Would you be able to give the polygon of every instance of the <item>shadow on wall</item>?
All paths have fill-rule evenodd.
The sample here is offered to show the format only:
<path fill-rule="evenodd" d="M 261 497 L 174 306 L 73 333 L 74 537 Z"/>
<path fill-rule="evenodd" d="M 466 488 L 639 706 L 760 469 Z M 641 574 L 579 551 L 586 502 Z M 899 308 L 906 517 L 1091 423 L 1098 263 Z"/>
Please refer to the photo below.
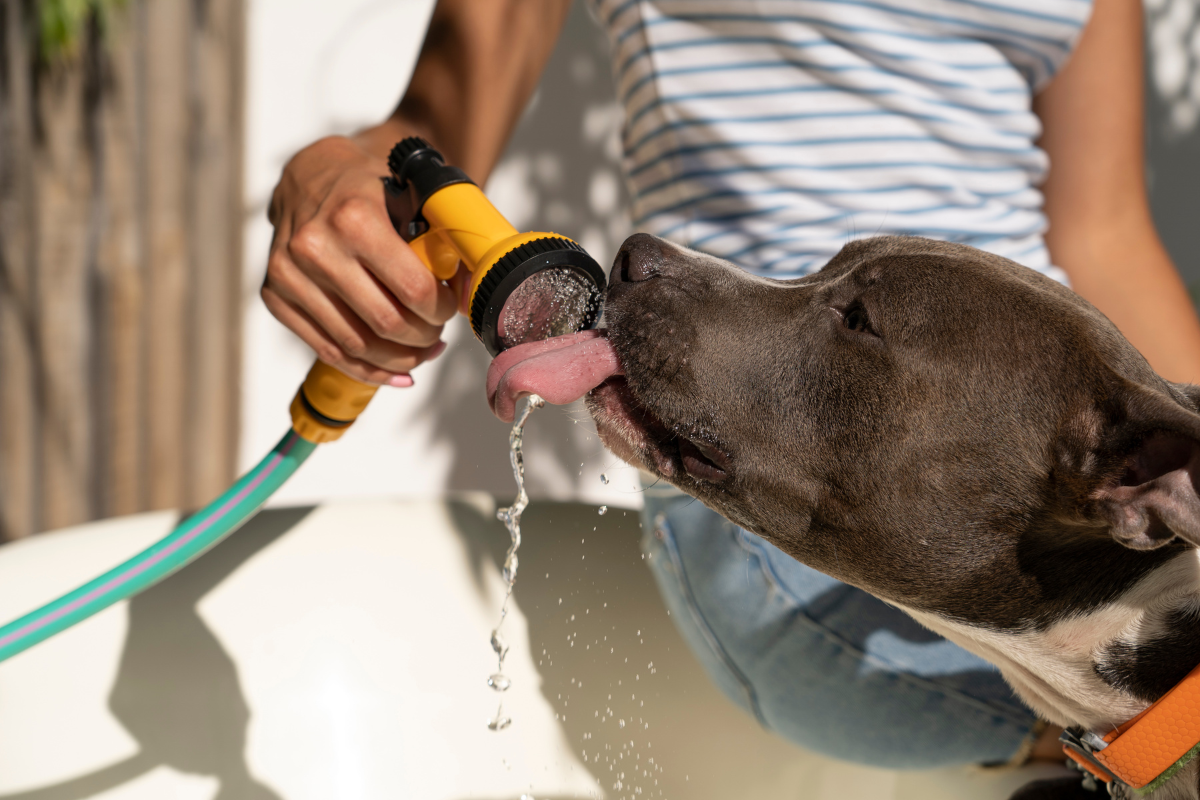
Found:
<path fill-rule="evenodd" d="M 619 174 L 620 148 L 618 135 L 621 117 L 611 84 L 607 40 L 582 3 L 575 3 L 535 96 L 486 188 L 490 198 L 519 230 L 553 231 L 577 240 L 606 268 L 629 230 L 626 192 Z M 449 446 L 455 457 L 446 483 L 449 490 L 485 490 L 504 497 L 513 492 L 511 472 L 496 467 L 508 461 L 507 426 L 499 425 L 482 404 L 484 379 L 491 359 L 465 328 L 440 359 L 432 395 L 446 401 L 432 405 L 424 412 L 432 427 L 434 442 Z M 600 453 L 591 420 L 579 406 L 545 408 L 526 436 L 532 496 L 573 496 L 582 463 Z"/>
<path fill-rule="evenodd" d="M 169 766 L 181 772 L 214 777 L 221 786 L 213 800 L 280 800 L 279 795 L 250 776 L 245 756 L 249 709 L 240 685 L 236 665 L 197 612 L 198 601 L 246 561 L 293 528 L 311 512 L 311 507 L 264 510 L 199 562 L 130 600 L 129 625 L 117 679 L 108 700 L 112 713 L 139 745 L 139 753 L 123 761 L 56 785 L 0 796 L 0 800 L 82 800 L 123 785 L 158 766 Z"/>
<path fill-rule="evenodd" d="M 1200 206 L 1200 45 L 1200 5 L 1194 0 L 1145 0 L 1148 46 L 1146 99 L 1148 179 L 1153 216 L 1165 244 L 1196 301 L 1200 297 L 1200 228 L 1194 223 Z"/>

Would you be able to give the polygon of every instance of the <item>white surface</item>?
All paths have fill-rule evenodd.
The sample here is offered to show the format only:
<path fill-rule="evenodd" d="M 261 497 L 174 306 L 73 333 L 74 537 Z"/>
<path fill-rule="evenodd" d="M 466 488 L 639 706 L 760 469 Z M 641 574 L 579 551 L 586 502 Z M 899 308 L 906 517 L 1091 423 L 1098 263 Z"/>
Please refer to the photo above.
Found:
<path fill-rule="evenodd" d="M 503 549 L 490 498 L 479 495 L 449 503 L 433 500 L 341 502 L 302 512 L 274 512 L 287 526 L 261 517 L 210 554 L 152 590 L 0 665 L 0 798 L 36 790 L 36 797 L 120 800 L 307 800 L 401 798 L 432 800 L 533 797 L 680 797 L 693 800 L 798 798 L 809 800 L 1002 800 L 1022 782 L 1055 769 L 986 774 L 975 770 L 899 773 L 842 764 L 800 751 L 767 733 L 723 698 L 694 664 L 661 606 L 637 552 L 635 516 L 612 512 L 601 521 L 587 505 L 534 504 L 530 507 L 520 577 L 506 628 L 511 648 L 505 668 L 514 683 L 504 700 L 514 726 L 498 735 L 484 728 L 498 697 L 484 683 L 495 666 L 487 642 L 503 593 L 494 559 Z M 0 548 L 0 619 L 7 619 L 116 563 L 171 528 L 173 514 L 151 514 L 50 534 Z M 576 536 L 600 529 L 586 546 Z"/>
<path fill-rule="evenodd" d="M 127 604 L 123 601 L 0 666 L 0 715 L 20 723 L 0 726 L 0 794 L 53 782 L 57 778 L 87 773 L 136 754 L 137 743 L 96 699 L 106 695 L 115 680 L 118 660 L 127 629 Z M 6 622 L 62 595 L 143 549 L 166 533 L 178 518 L 176 512 L 157 512 L 67 529 L 50 536 L 25 539 L 5 545 L 0 554 L 0 616 Z M 45 711 L 49 709 L 72 709 L 68 719 Z"/>
<path fill-rule="evenodd" d="M 320 508 L 240 566 L 197 604 L 198 614 L 232 660 L 251 715 L 244 761 L 253 777 L 288 800 L 405 797 L 451 800 L 458 798 L 518 796 L 532 787 L 542 795 L 583 797 L 594 785 L 563 738 L 552 709 L 536 688 L 540 682 L 518 602 L 514 601 L 504 629 L 512 647 L 504 668 L 518 688 L 506 695 L 506 712 L 521 724 L 499 736 L 483 726 L 497 697 L 482 681 L 496 666 L 485 644 L 497 617 L 502 588 L 498 573 L 489 571 L 483 592 L 473 584 L 465 550 L 440 502 L 366 503 Z M 138 746 L 107 707 L 126 640 L 126 604 L 122 604 L 0 665 L 0 795 L 54 785 L 107 767 L 137 754 Z M 168 532 L 174 514 L 152 514 L 37 537 L 0 550 L 0 618 L 9 619 L 119 561 Z M 156 765 L 119 787 L 95 796 L 121 800 L 212 797 L 217 782 Z M 164 681 L 178 680 L 180 692 L 202 677 L 164 673 Z M 477 498 L 491 515 L 490 499 Z"/>
<path fill-rule="evenodd" d="M 494 733 L 484 726 L 497 697 L 482 681 L 496 666 L 486 645 L 504 591 L 499 575 L 489 570 L 483 593 L 470 582 L 466 550 L 450 530 L 451 521 L 441 503 L 363 503 L 320 508 L 287 535 L 240 567 L 235 580 L 202 600 L 198 611 L 229 652 L 238 654 L 240 679 L 254 718 L 246 756 L 252 770 L 289 799 L 402 797 L 445 799 L 480 796 L 515 796 L 530 788 L 526 776 L 536 776 L 537 794 L 583 795 L 591 786 L 557 726 L 553 709 L 534 688 L 539 684 L 519 603 L 515 601 L 504 629 L 512 648 L 504 668 L 519 690 L 506 693 L 506 713 L 519 721 L 520 747 L 512 747 L 514 738 Z M 263 591 L 263 587 L 321 587 L 333 575 L 345 576 L 336 593 L 320 590 L 297 593 Z"/>

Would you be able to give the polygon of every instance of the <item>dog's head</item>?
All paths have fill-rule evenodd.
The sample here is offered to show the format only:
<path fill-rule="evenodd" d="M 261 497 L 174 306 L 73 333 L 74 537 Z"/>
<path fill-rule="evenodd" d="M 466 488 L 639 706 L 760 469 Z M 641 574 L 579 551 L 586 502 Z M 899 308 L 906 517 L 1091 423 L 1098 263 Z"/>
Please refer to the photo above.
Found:
<path fill-rule="evenodd" d="M 606 315 L 625 377 L 609 380 L 588 396 L 602 440 L 617 454 L 659 475 L 800 560 L 894 602 L 1000 627 L 1018 626 L 1104 601 L 1187 543 L 1200 545 L 1200 508 L 1193 477 L 1200 477 L 1200 419 L 1188 388 L 1163 382 L 1103 315 L 1065 287 L 1027 268 L 972 248 L 915 238 L 887 237 L 849 243 L 820 273 L 794 281 L 757 278 L 714 258 L 639 233 L 625 242 L 613 266 Z"/>

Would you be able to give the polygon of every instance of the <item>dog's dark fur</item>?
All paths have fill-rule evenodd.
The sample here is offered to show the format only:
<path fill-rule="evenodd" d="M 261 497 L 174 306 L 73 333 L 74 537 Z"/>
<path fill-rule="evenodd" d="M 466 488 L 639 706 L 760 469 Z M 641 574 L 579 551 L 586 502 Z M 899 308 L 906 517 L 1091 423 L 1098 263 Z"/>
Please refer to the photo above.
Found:
<path fill-rule="evenodd" d="M 1092 727 L 1116 724 L 1160 696 L 1200 662 L 1200 584 L 1195 547 L 1200 544 L 1200 504 L 1193 481 L 1200 470 L 1200 390 L 1161 379 L 1106 318 L 1070 290 L 1025 267 L 968 247 L 913 238 L 888 237 L 853 242 L 815 276 L 783 282 L 757 278 L 715 259 L 639 233 L 626 241 L 613 266 L 607 308 L 609 334 L 626 374 L 595 389 L 588 401 L 605 444 L 625 459 L 642 465 L 803 562 L 904 608 L 929 625 L 995 661 L 1031 705 L 1054 722 Z M 1099 620 L 1086 671 L 1073 685 L 1050 673 L 1067 626 L 1075 642 L 1079 620 Z M 1181 774 L 1161 796 L 1198 797 L 1195 771 Z M 1116 620 L 1108 610 L 1133 604 L 1144 613 L 1136 621 Z M 1010 639 L 1019 655 L 1009 664 L 995 655 Z"/>

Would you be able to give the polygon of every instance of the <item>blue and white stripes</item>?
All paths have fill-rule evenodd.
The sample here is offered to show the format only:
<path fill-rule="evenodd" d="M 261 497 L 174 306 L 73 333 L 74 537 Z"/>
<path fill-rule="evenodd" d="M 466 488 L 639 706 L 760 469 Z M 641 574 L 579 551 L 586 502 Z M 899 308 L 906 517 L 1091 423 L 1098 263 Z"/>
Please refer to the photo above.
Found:
<path fill-rule="evenodd" d="M 1037 187 L 1046 176 L 1047 157 L 1035 144 L 1041 130 L 1030 99 L 1063 65 L 1091 11 L 1087 0 L 594 0 L 594 12 L 611 37 L 617 94 L 626 111 L 623 141 L 637 227 L 704 250 L 763 274 L 796 276 L 819 268 L 851 237 L 888 233 L 921 235 L 969 243 L 1063 278 L 1049 263 L 1042 237 L 1046 224 Z"/>

